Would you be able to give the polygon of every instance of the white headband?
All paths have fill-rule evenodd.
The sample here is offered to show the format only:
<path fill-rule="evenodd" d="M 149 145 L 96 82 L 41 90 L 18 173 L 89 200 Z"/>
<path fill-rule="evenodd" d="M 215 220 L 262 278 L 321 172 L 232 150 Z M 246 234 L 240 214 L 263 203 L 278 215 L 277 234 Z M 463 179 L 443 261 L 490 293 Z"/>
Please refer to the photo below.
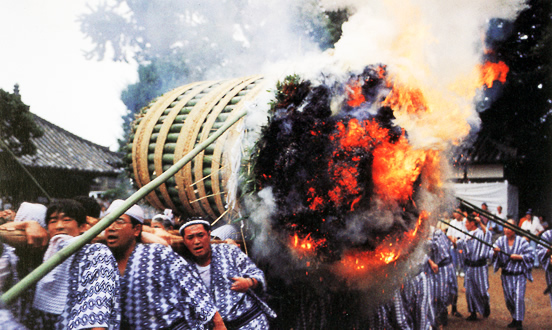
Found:
<path fill-rule="evenodd" d="M 185 223 L 180 227 L 179 232 L 181 236 L 184 236 L 184 232 L 185 228 L 189 227 L 189 226 L 201 224 L 202 225 L 206 225 L 209 230 L 211 226 L 209 222 L 205 220 L 198 219 L 196 220 L 192 220 L 188 222 Z"/>

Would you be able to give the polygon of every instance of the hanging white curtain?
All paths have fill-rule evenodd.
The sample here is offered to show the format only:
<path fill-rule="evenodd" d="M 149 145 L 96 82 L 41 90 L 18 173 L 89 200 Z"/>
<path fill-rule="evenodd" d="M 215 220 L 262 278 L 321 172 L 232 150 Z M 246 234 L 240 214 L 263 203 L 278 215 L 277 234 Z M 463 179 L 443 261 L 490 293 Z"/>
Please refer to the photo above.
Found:
<path fill-rule="evenodd" d="M 463 199 L 479 207 L 484 202 L 486 203 L 490 212 L 495 213 L 497 206 L 501 205 L 504 213 L 518 220 L 518 188 L 508 183 L 508 181 L 503 182 L 475 183 L 457 183 L 453 184 L 455 196 Z"/>

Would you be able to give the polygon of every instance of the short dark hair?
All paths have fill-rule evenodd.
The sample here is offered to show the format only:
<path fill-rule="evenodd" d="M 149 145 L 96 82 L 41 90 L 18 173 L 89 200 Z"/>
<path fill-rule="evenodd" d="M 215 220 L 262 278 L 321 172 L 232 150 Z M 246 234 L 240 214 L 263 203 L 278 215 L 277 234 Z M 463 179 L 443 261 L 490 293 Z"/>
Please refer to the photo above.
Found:
<path fill-rule="evenodd" d="M 95 198 L 87 196 L 77 196 L 73 198 L 73 199 L 80 203 L 81 203 L 85 210 L 87 216 L 93 217 L 95 218 L 99 218 L 101 213 L 101 207 L 99 203 L 97 202 Z"/>
<path fill-rule="evenodd" d="M 133 217 L 129 216 L 130 220 L 131 220 L 131 224 L 133 228 L 137 226 L 135 225 L 142 225 L 143 227 L 143 223 Z M 142 230 L 141 230 L 139 235 L 136 238 L 136 242 L 141 243 L 141 236 Z"/>
<path fill-rule="evenodd" d="M 72 199 L 61 199 L 53 202 L 48 206 L 46 214 L 46 223 L 48 224 L 50 216 L 55 212 L 62 213 L 69 217 L 73 219 L 80 225 L 86 223 L 86 212 L 82 204 Z"/>
<path fill-rule="evenodd" d="M 467 220 L 468 221 L 473 222 L 477 222 L 477 221 L 475 216 L 470 216 L 466 218 Z"/>

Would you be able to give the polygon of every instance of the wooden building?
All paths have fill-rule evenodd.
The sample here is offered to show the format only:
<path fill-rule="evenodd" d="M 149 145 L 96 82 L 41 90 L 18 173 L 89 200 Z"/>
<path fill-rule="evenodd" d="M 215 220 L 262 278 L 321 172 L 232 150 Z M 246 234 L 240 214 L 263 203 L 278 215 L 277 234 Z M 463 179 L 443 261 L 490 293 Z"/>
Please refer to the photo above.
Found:
<path fill-rule="evenodd" d="M 455 195 L 468 201 L 478 206 L 485 202 L 491 212 L 495 211 L 497 206 L 501 206 L 506 214 L 515 218 L 519 217 L 519 193 L 516 169 L 518 160 L 517 150 L 505 143 L 493 139 L 482 131 L 473 144 L 467 147 L 461 147 L 454 151 L 455 157 L 453 161 L 453 173 L 451 179 Z"/>
<path fill-rule="evenodd" d="M 15 159 L 10 153 L 0 148 L 0 197 L 4 201 L 16 206 L 25 201 L 46 203 L 48 199 L 38 185 L 53 199 L 73 197 L 79 195 L 88 195 L 96 183 L 108 181 L 112 182 L 122 171 L 122 156 L 104 147 L 81 138 L 33 114 L 36 124 L 40 126 L 44 132 L 43 137 L 32 139 L 37 148 L 36 154 L 31 156 L 22 156 Z M 22 164 L 36 180 L 37 185 L 21 166 Z"/>

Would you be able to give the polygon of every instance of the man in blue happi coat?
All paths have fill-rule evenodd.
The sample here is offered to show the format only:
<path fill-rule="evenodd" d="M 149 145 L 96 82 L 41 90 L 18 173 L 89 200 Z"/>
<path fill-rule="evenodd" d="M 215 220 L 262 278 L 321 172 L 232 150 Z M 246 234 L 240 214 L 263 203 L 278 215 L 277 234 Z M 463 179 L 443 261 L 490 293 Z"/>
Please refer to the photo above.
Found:
<path fill-rule="evenodd" d="M 134 205 L 106 229 L 106 243 L 115 257 L 121 277 L 121 306 L 122 314 L 121 329 L 204 329 L 208 324 L 218 330 L 226 329 L 202 281 L 189 263 L 169 247 L 159 244 L 144 244 L 140 242 L 144 213 L 138 205 Z M 110 214 L 120 207 L 125 201 L 117 200 L 112 203 L 106 214 Z"/>
<path fill-rule="evenodd" d="M 268 329 L 269 325 L 268 318 L 277 317 L 272 310 L 259 296 L 266 288 L 264 273 L 236 246 L 229 244 L 210 244 L 210 223 L 202 218 L 190 218 L 180 229 L 180 233 L 183 237 L 189 259 L 194 262 L 197 270 L 209 292 L 228 329 Z"/>
<path fill-rule="evenodd" d="M 537 251 L 537 257 L 539 260 L 541 265 L 545 271 L 545 277 L 547 285 L 545 292 L 549 294 L 551 303 L 552 306 L 552 295 L 551 291 L 552 285 L 552 249 L 547 248 L 542 245 L 538 244 L 536 249 Z M 552 246 L 552 230 L 548 230 L 541 236 L 541 240 L 542 240 Z"/>
<path fill-rule="evenodd" d="M 105 245 L 96 243 L 85 245 L 46 275 L 37 283 L 32 310 L 25 322 L 29 329 L 119 329 L 119 277 L 114 256 Z M 44 255 L 44 262 L 60 250 L 73 243 L 84 230 L 86 219 L 85 211 L 81 204 L 73 200 L 66 199 L 56 201 L 48 206 L 46 214 L 46 222 L 49 239 L 48 247 Z"/>
<path fill-rule="evenodd" d="M 438 327 L 440 325 L 446 326 L 448 323 L 448 305 L 453 304 L 453 298 L 457 295 L 458 291 L 457 279 L 454 266 L 452 260 L 452 243 L 448 237 L 439 229 L 435 229 L 430 237 L 430 249 L 428 255 L 428 265 L 430 269 L 427 273 L 432 291 L 432 298 L 433 308 L 435 315 L 435 326 Z M 452 313 L 454 313 L 454 305 Z"/>
<path fill-rule="evenodd" d="M 457 244 L 465 269 L 465 276 L 464 285 L 466 289 L 466 297 L 468 308 L 470 315 L 466 320 L 473 321 L 477 320 L 477 311 L 485 318 L 490 315 L 490 297 L 488 292 L 489 286 L 487 260 L 491 258 L 493 253 L 491 247 L 481 242 L 482 241 L 486 242 L 491 245 L 492 235 L 486 228 L 479 217 L 468 217 L 466 224 L 466 228 L 469 234 L 477 239 L 468 236 L 464 239 L 458 241 Z"/>
<path fill-rule="evenodd" d="M 506 305 L 512 317 L 512 321 L 507 328 L 522 328 L 522 322 L 524 318 L 525 308 L 524 299 L 527 279 L 533 281 L 531 271 L 534 260 L 534 251 L 526 239 L 516 235 L 514 231 L 505 226 L 503 236 L 499 237 L 495 244 L 493 259 L 495 273 L 500 267 L 502 271 L 501 277 Z M 514 220 L 511 219 L 507 222 L 515 225 Z M 498 253 L 501 251 L 506 253 Z"/>
<path fill-rule="evenodd" d="M 418 330 L 428 330 L 434 322 L 434 314 L 433 307 L 431 303 L 432 299 L 432 294 L 429 280 L 425 271 L 425 266 L 428 262 L 428 256 L 424 255 L 420 264 L 411 263 L 412 273 L 406 277 L 402 287 L 401 296 L 403 300 L 404 313 L 408 327 L 408 328 Z"/>

